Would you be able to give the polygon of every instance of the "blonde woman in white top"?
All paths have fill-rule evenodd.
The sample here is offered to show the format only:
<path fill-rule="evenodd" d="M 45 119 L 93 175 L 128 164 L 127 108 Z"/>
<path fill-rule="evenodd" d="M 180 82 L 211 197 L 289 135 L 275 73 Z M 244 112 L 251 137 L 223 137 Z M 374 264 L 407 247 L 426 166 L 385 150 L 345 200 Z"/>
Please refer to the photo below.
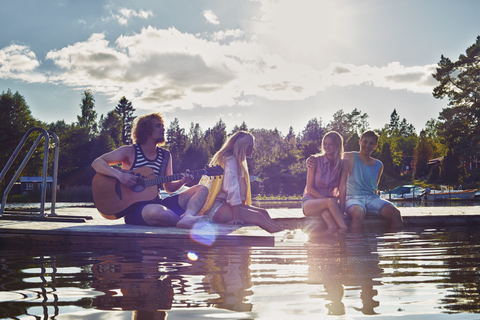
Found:
<path fill-rule="evenodd" d="M 252 224 L 260 227 L 271 233 L 283 230 L 275 221 L 273 221 L 266 210 L 251 205 L 251 198 L 249 180 L 249 174 L 246 159 L 251 157 L 254 150 L 254 139 L 253 135 L 245 131 L 239 131 L 229 137 L 222 147 L 213 157 L 211 163 L 212 165 L 219 164 L 224 168 L 223 180 L 221 186 L 216 194 L 212 205 L 205 213 L 213 222 L 234 225 Z"/>

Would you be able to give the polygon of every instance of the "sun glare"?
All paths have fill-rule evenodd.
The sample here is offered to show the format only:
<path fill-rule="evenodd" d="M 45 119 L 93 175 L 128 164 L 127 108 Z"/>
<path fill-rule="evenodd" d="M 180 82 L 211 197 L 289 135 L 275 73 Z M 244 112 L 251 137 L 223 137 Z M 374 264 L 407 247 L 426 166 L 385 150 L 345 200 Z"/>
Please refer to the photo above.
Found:
<path fill-rule="evenodd" d="M 322 48 L 334 42 L 344 42 L 347 35 L 343 33 L 343 30 L 348 29 L 348 9 L 332 1 L 292 1 L 281 1 L 280 3 L 267 1 L 263 2 L 262 9 L 263 15 L 261 24 L 259 27 L 259 33 L 264 37 L 269 37 L 280 46 L 284 46 L 294 56 L 302 55 L 321 54 Z"/>

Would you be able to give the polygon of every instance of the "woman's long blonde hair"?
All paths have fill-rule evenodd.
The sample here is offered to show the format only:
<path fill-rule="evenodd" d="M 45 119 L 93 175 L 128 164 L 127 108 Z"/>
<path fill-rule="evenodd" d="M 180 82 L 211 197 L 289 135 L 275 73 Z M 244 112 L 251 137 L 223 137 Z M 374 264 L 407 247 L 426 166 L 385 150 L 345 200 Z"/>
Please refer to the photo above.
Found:
<path fill-rule="evenodd" d="M 218 163 L 223 166 L 225 157 L 233 155 L 235 158 L 241 171 L 241 176 L 248 176 L 248 168 L 246 158 L 246 151 L 248 146 L 254 146 L 254 138 L 252 134 L 248 132 L 244 131 L 238 131 L 229 137 L 218 152 L 214 155 L 211 161 L 211 165 Z"/>
<path fill-rule="evenodd" d="M 322 148 L 320 153 L 315 156 L 321 156 L 325 155 L 325 151 L 323 148 L 324 143 L 326 138 L 330 138 L 332 142 L 336 149 L 335 153 L 334 154 L 334 173 L 338 172 L 341 168 L 341 160 L 343 159 L 344 149 L 343 142 L 343 138 L 338 132 L 334 131 L 330 131 L 326 134 L 325 134 L 322 140 Z"/>

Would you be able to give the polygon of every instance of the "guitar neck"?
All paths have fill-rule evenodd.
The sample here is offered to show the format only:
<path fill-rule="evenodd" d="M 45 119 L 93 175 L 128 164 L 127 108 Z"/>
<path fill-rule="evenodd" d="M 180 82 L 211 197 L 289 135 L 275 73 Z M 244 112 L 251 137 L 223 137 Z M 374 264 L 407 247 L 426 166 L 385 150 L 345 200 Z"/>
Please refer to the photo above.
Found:
<path fill-rule="evenodd" d="M 155 185 L 159 185 L 164 183 L 169 182 L 180 180 L 182 179 L 182 174 L 174 174 L 174 175 L 159 177 L 145 180 L 145 186 L 147 187 Z M 193 171 L 189 173 L 195 177 L 203 175 L 204 171 L 205 170 L 196 170 L 198 171 Z"/>

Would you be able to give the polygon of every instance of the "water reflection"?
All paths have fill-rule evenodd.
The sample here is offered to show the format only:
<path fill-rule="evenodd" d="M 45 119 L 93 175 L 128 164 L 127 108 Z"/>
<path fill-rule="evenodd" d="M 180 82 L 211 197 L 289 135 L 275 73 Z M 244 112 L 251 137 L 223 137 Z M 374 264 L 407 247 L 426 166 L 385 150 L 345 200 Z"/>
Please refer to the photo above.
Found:
<path fill-rule="evenodd" d="M 102 319 L 121 313 L 121 319 L 186 319 L 194 314 L 198 318 L 215 317 L 220 318 L 253 319 L 279 318 L 289 313 L 289 319 L 314 319 L 329 315 L 353 317 L 380 314 L 384 317 L 391 317 L 420 315 L 431 316 L 480 313 L 480 241 L 478 237 L 479 228 L 450 228 L 446 230 L 413 230 L 396 233 L 311 233 L 307 238 L 299 230 L 282 242 L 277 242 L 274 248 L 220 247 L 192 246 L 137 248 L 120 247 L 92 248 L 79 247 L 26 249 L 19 247 L 0 250 L 0 318 L 16 319 L 26 317 L 41 319 L 74 319 L 73 313 L 87 314 L 86 318 L 100 312 L 106 313 Z"/>
<path fill-rule="evenodd" d="M 98 309 L 107 310 L 117 309 L 126 310 L 135 310 L 134 315 L 140 319 L 166 319 L 166 311 L 171 309 L 174 296 L 171 277 L 161 274 L 157 271 L 158 267 L 158 263 L 144 258 L 145 256 L 140 255 L 132 259 L 124 255 L 108 255 L 97 257 L 98 263 L 94 264 L 91 269 L 94 279 L 91 285 L 93 289 L 104 293 L 105 294 L 94 298 L 92 305 Z"/>
<path fill-rule="evenodd" d="M 229 248 L 221 247 L 197 253 L 194 261 L 190 260 L 191 254 L 183 250 L 172 251 L 167 249 L 151 250 L 145 250 L 134 256 L 128 253 L 100 256 L 96 257 L 97 262 L 91 268 L 94 279 L 91 286 L 95 290 L 105 293 L 93 299 L 93 306 L 99 309 L 108 310 L 116 309 L 127 310 L 133 310 L 136 317 L 149 315 L 149 319 L 166 319 L 167 311 L 172 308 L 175 294 L 177 294 L 176 307 L 214 307 L 236 311 L 251 311 L 252 305 L 246 302 L 246 298 L 253 293 L 248 290 L 252 285 L 249 268 L 249 248 Z M 207 298 L 203 298 L 201 292 L 208 292 Z M 198 276 L 202 280 L 195 283 Z M 176 257 L 174 261 L 171 260 L 172 256 Z"/>
<path fill-rule="evenodd" d="M 367 237 L 363 234 L 345 234 L 340 233 L 334 238 L 326 239 L 324 235 L 311 235 L 308 245 L 308 284 L 323 284 L 326 294 L 323 298 L 330 302 L 326 304 L 329 315 L 343 315 L 346 313 L 344 304 L 342 301 L 345 294 L 345 286 L 353 288 L 360 288 L 360 299 L 362 303 L 362 307 L 354 307 L 354 309 L 367 315 L 376 314 L 374 309 L 379 306 L 379 302 L 372 298 L 379 293 L 373 286 L 378 286 L 383 284 L 378 279 L 383 271 L 379 266 L 379 258 L 377 253 L 377 238 Z"/>

